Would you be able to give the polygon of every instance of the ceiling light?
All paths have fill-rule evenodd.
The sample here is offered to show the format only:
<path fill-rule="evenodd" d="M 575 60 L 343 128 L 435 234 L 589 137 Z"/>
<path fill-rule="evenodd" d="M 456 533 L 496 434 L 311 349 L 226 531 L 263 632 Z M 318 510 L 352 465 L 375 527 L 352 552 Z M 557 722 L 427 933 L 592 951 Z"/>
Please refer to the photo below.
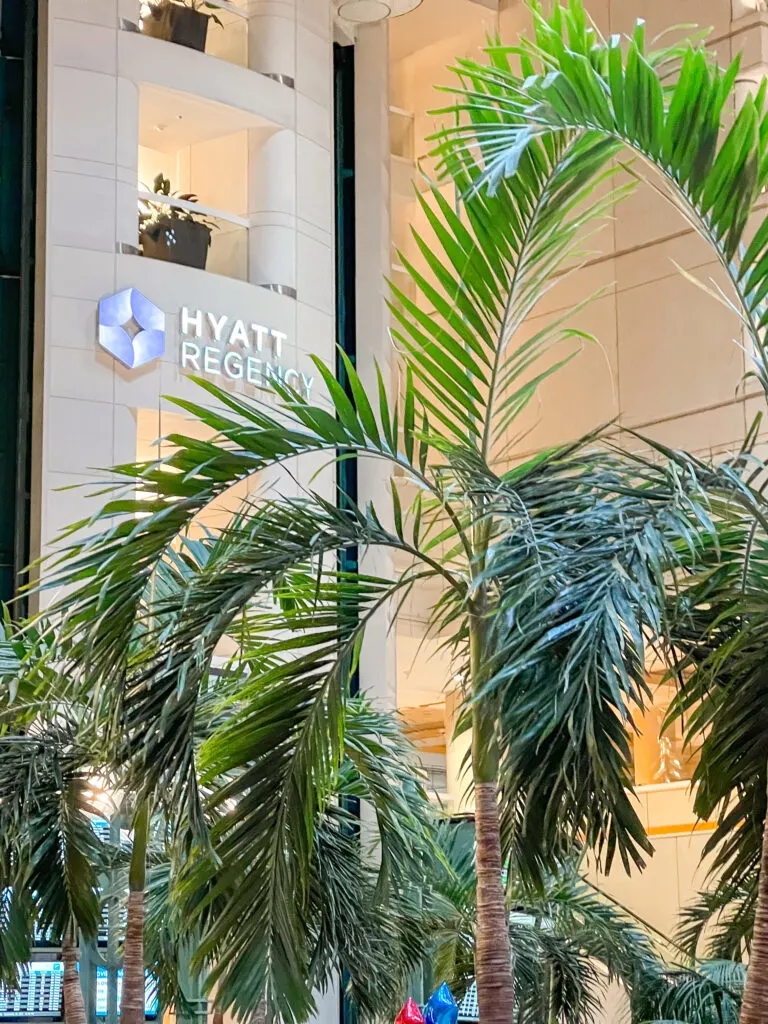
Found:
<path fill-rule="evenodd" d="M 385 19 L 400 16 L 410 12 L 419 6 L 422 0 L 338 0 L 337 5 L 337 15 L 345 21 L 356 24 L 376 23 Z"/>

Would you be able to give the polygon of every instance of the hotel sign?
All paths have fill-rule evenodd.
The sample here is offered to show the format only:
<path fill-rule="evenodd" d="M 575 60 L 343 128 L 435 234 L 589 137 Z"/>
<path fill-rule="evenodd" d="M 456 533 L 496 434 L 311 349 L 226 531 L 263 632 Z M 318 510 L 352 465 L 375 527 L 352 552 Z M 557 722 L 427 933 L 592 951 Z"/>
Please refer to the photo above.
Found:
<path fill-rule="evenodd" d="M 179 365 L 184 370 L 205 376 L 243 382 L 259 389 L 270 389 L 270 381 L 280 381 L 310 399 L 314 378 L 285 362 L 284 348 L 288 339 L 284 332 L 256 323 L 183 305 L 179 315 Z M 166 314 L 133 287 L 103 298 L 99 303 L 98 324 L 98 343 L 127 368 L 135 369 L 162 356 L 166 348 Z"/>
<path fill-rule="evenodd" d="M 180 311 L 179 332 L 181 343 L 179 360 L 182 368 L 203 375 L 214 377 L 221 376 L 234 381 L 243 381 L 258 388 L 269 389 L 271 380 L 282 382 L 310 399 L 314 378 L 285 363 L 283 349 L 288 337 L 285 333 L 263 325 L 184 306 Z"/>

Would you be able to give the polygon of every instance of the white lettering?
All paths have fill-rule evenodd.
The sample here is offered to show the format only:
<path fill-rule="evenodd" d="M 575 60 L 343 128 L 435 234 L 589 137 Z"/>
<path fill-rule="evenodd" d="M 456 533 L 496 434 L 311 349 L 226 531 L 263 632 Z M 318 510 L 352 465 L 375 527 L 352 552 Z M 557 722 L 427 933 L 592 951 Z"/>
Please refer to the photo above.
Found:
<path fill-rule="evenodd" d="M 181 333 L 187 335 L 192 333 L 189 327 L 194 327 L 194 334 L 198 339 L 201 335 L 203 318 L 201 310 L 197 310 L 194 317 L 190 317 L 188 308 L 184 305 L 181 312 Z"/>
<path fill-rule="evenodd" d="M 222 366 L 224 374 L 230 378 L 236 380 L 242 379 L 243 375 L 243 359 L 239 352 L 229 351 L 224 357 Z"/>
<path fill-rule="evenodd" d="M 269 388 L 271 382 L 278 382 L 303 395 L 309 402 L 315 377 L 301 372 L 296 368 L 282 365 L 288 338 L 287 333 L 255 323 L 248 323 L 241 319 L 232 320 L 228 315 L 219 315 L 183 306 L 180 311 L 181 352 L 179 361 L 182 369 L 214 376 L 223 376 L 232 381 L 243 380 L 260 389 Z M 254 348 L 260 353 L 271 353 L 272 361 L 247 354 Z M 225 341 L 224 331 L 231 322 L 231 328 Z M 183 336 L 201 340 L 184 340 Z"/>
<path fill-rule="evenodd" d="M 213 375 L 220 375 L 220 350 L 207 346 L 204 347 L 204 372 Z"/>
<path fill-rule="evenodd" d="M 259 352 L 263 351 L 264 339 L 270 334 L 270 330 L 267 328 L 258 324 L 251 324 L 251 329 L 256 335 L 256 347 Z"/>
<path fill-rule="evenodd" d="M 260 388 L 263 387 L 262 372 L 262 362 L 260 359 L 250 356 L 246 357 L 246 378 L 247 382 Z"/>
<path fill-rule="evenodd" d="M 221 333 L 225 324 L 229 320 L 228 316 L 224 315 L 217 319 L 212 313 L 207 313 L 208 319 L 212 328 L 215 341 L 220 342 L 222 341 Z"/>
<path fill-rule="evenodd" d="M 283 379 L 283 368 L 270 363 L 266 363 L 264 369 L 264 375 L 265 381 L 274 380 L 282 383 Z"/>
<path fill-rule="evenodd" d="M 240 342 L 244 348 L 250 348 L 250 343 L 245 326 L 242 320 L 237 320 L 232 329 L 229 339 L 229 345 L 233 345 L 237 342 Z"/>
<path fill-rule="evenodd" d="M 181 361 L 181 367 L 186 368 L 190 366 L 197 372 L 200 372 L 199 357 L 200 359 L 200 348 L 195 342 L 189 341 L 182 342 Z"/>
<path fill-rule="evenodd" d="M 280 358 L 282 354 L 282 343 L 287 340 L 287 336 L 285 333 L 271 329 L 271 334 L 274 340 L 273 350 L 276 357 Z"/>

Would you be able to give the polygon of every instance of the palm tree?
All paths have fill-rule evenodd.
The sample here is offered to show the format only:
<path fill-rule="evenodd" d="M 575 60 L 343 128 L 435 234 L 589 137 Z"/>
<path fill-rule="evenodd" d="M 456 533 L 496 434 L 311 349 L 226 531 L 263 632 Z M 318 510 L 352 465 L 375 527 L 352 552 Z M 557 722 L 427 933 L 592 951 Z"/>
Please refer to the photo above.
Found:
<path fill-rule="evenodd" d="M 607 981 L 619 980 L 630 993 L 640 978 L 661 973 L 665 967 L 660 950 L 637 921 L 603 897 L 579 875 L 577 854 L 534 885 L 511 873 L 507 883 L 510 940 L 515 968 L 516 1019 L 577 1021 L 594 1019 L 600 1010 Z M 458 998 L 475 979 L 476 879 L 471 845 L 465 825 L 443 824 L 438 833 L 438 845 L 442 855 L 431 870 L 434 945 L 431 954 L 433 985 L 446 981 Z"/>
<path fill-rule="evenodd" d="M 464 84 L 457 105 L 469 115 L 457 133 L 486 143 L 485 181 L 493 188 L 506 179 L 530 148 L 598 138 L 626 147 L 661 176 L 669 199 L 710 245 L 731 285 L 731 296 L 723 296 L 740 319 L 753 359 L 753 375 L 768 392 L 768 304 L 768 218 L 747 240 L 744 229 L 768 180 L 768 118 L 765 81 L 738 106 L 735 95 L 738 59 L 722 72 L 699 44 L 683 46 L 673 64 L 656 66 L 646 51 L 642 21 L 627 40 L 601 38 L 587 16 L 580 0 L 570 0 L 545 17 L 538 3 L 533 5 L 535 38 L 523 44 L 520 70 L 511 68 L 509 51 L 492 46 L 490 66 L 460 61 Z M 693 733 L 706 721 L 712 729 L 702 751 L 697 804 L 698 812 L 719 811 L 719 827 L 713 842 L 720 847 L 719 864 L 729 864 L 734 883 L 750 868 L 759 876 L 749 970 L 740 1019 L 745 1024 L 768 1022 L 768 829 L 766 825 L 766 747 L 760 729 L 764 577 L 760 579 L 766 515 L 758 482 L 751 479 L 730 488 L 729 502 L 737 508 L 717 527 L 724 553 L 713 550 L 704 574 L 695 579 L 686 600 L 693 616 L 687 648 L 698 670 L 680 706 L 689 710 L 699 696 L 705 703 L 693 716 Z M 721 619 L 710 615 L 705 602 L 711 601 L 722 613 Z M 452 157 L 457 135 L 452 129 L 447 152 Z M 703 644 L 703 662 L 691 645 Z"/>
<path fill-rule="evenodd" d="M 462 689 L 464 723 L 471 725 L 477 872 L 476 975 L 483 1024 L 509 1024 L 515 999 L 501 865 L 511 856 L 519 870 L 537 875 L 555 862 L 561 845 L 583 838 L 608 865 L 617 853 L 626 865 L 641 864 L 650 847 L 631 800 L 630 708 L 645 705 L 644 647 L 662 629 L 662 568 L 675 562 L 677 538 L 692 539 L 688 499 L 674 472 L 637 462 L 628 469 L 616 452 L 595 452 L 597 435 L 515 463 L 515 439 L 539 384 L 573 356 L 585 335 L 562 319 L 530 337 L 521 326 L 564 268 L 579 260 L 584 236 L 620 196 L 592 194 L 618 142 L 561 136 L 528 144 L 511 177 L 499 181 L 493 194 L 479 189 L 485 166 L 460 148 L 446 158 L 455 186 L 466 197 L 459 215 L 436 187 L 419 200 L 434 237 L 414 236 L 430 276 L 403 259 L 419 299 L 393 288 L 393 334 L 401 353 L 401 394 L 392 399 L 380 375 L 377 394 L 369 396 L 348 359 L 346 388 L 316 359 L 330 402 L 316 407 L 277 382 L 274 405 L 250 401 L 203 382 L 216 408 L 180 401 L 176 404 L 218 435 L 210 442 L 173 434 L 174 453 L 156 463 L 118 467 L 128 485 L 91 520 L 74 526 L 69 549 L 43 585 L 69 586 L 55 606 L 71 677 L 113 700 L 112 719 L 128 739 L 128 757 L 144 792 L 164 793 L 187 827 L 193 878 L 213 877 L 203 907 L 219 907 L 201 942 L 199 958 L 212 958 L 221 1001 L 247 1013 L 265 997 L 288 1022 L 306 1017 L 312 1005 L 295 972 L 311 945 L 311 928 L 302 910 L 308 898 L 318 805 L 323 806 L 346 754 L 362 772 L 361 753 L 347 747 L 349 684 L 366 624 L 385 603 L 396 604 L 427 580 L 442 586 L 431 626 L 449 639 Z M 236 483 L 306 454 L 372 459 L 404 477 L 417 496 L 406 509 L 395 485 L 389 510 L 353 507 L 339 508 L 316 492 L 247 502 L 220 533 L 205 539 L 206 562 L 193 565 L 174 596 L 153 591 L 159 571 L 176 571 L 176 548 L 199 513 Z M 219 641 L 227 635 L 238 651 L 227 670 L 236 683 L 237 713 L 196 751 L 190 726 Z M 384 813 L 387 786 L 372 775 L 363 777 L 379 816 L 382 878 L 395 886 L 418 847 L 416 831 Z M 394 548 L 411 562 L 394 580 L 339 571 L 332 562 L 337 552 L 370 546 Z M 139 657 L 132 653 L 137 627 L 151 637 Z"/>
<path fill-rule="evenodd" d="M 515 966 L 516 1020 L 586 1022 L 605 1017 L 606 982 L 618 982 L 628 997 L 629 1020 L 639 1023 L 650 1020 L 687 1022 L 691 1024 L 736 1024 L 743 990 L 745 967 L 723 942 L 712 942 L 703 960 L 690 936 L 701 928 L 699 914 L 694 927 L 686 920 L 685 942 L 662 935 L 600 891 L 583 876 L 578 851 L 537 887 L 512 874 L 507 890 L 510 913 L 510 938 Z M 435 943 L 431 952 L 433 985 L 445 979 L 458 997 L 474 979 L 475 879 L 471 847 L 466 838 L 466 825 L 441 825 L 437 841 L 443 857 L 429 872 L 435 890 L 430 897 Z M 712 894 L 701 895 L 703 904 L 709 902 Z"/>
<path fill-rule="evenodd" d="M 0 741 L 0 837 L 3 874 L 4 908 L 2 955 L 3 983 L 16 988 L 16 973 L 27 960 L 35 927 L 62 945 L 64 1010 L 66 1024 L 86 1024 L 84 1001 L 77 967 L 79 936 L 94 939 L 102 918 L 97 886 L 97 869 L 107 858 L 90 822 L 95 809 L 88 802 L 89 783 L 88 763 L 78 739 L 77 724 L 57 714 L 56 721 L 38 722 L 30 735 L 5 735 Z"/>
<path fill-rule="evenodd" d="M 148 801 L 136 799 L 122 787 L 130 778 L 108 740 L 109 730 L 103 718 L 86 714 L 68 685 L 61 686 L 56 664 L 63 654 L 52 632 L 36 632 L 29 624 L 16 631 L 9 624 L 0 651 L 0 731 L 13 734 L 0 737 L 0 823 L 3 829 L 4 899 L 0 919 L 0 973 L 5 984 L 16 986 L 18 967 L 28 961 L 33 928 L 61 935 L 65 973 L 65 1004 L 68 1023 L 85 1011 L 77 968 L 79 934 L 95 938 L 94 924 L 86 912 L 105 903 L 113 910 L 126 904 L 121 1015 L 127 1010 L 144 1019 L 145 965 L 154 974 L 162 1007 L 193 1011 L 183 980 L 200 939 L 199 921 L 206 921 L 210 948 L 217 944 L 215 926 L 222 895 L 203 907 L 211 893 L 211 872 L 188 864 L 188 834 L 172 823 L 184 815 L 162 800 L 145 822 L 139 820 Z M 346 972 L 356 1004 L 373 1018 L 394 1011 L 410 972 L 424 956 L 430 938 L 422 891 L 423 856 L 430 853 L 431 808 L 425 792 L 409 766 L 411 752 L 392 716 L 375 711 L 361 698 L 346 706 L 345 753 L 331 791 L 319 792 L 306 913 L 311 943 L 302 966 L 306 999 L 334 973 Z M 108 768 L 121 796 L 114 812 L 134 823 L 130 852 L 102 842 L 90 823 L 99 810 L 89 803 L 95 770 Z M 399 842 L 392 838 L 383 849 L 399 866 L 375 871 L 365 857 L 355 829 L 355 819 L 343 808 L 349 799 L 364 799 L 378 809 L 381 820 L 404 832 Z M 197 745 L 231 719 L 225 679 L 199 693 L 193 726 Z M 38 840 L 45 841 L 46 857 L 59 855 L 63 864 L 57 872 L 51 863 L 39 864 Z M 56 826 L 50 818 L 63 800 L 73 819 Z M 194 542 L 181 548 L 187 560 L 203 557 Z M 141 902 L 133 921 L 143 934 L 131 937 L 131 902 Z M 138 1005 L 132 1008 L 124 993 L 129 986 L 138 996 Z M 58 902 L 65 927 L 49 919 Z M 198 974 L 209 965 L 202 955 L 197 961 Z M 172 585 L 164 573 L 162 587 Z M 419 856 L 407 856 L 411 845 Z"/>

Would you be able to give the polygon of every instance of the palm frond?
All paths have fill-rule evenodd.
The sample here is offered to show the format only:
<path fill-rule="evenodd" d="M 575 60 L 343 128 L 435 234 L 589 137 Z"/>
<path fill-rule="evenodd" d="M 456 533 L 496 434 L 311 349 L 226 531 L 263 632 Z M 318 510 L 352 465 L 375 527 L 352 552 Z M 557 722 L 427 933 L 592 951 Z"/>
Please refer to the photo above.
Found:
<path fill-rule="evenodd" d="M 645 1021 L 675 1020 L 691 1024 L 737 1024 L 746 974 L 745 965 L 723 961 L 701 962 L 696 969 L 666 969 L 656 974 L 647 974 L 633 992 L 632 1005 L 633 1020 Z"/>
<path fill-rule="evenodd" d="M 531 146 L 558 145 L 562 138 L 599 139 L 624 145 L 661 174 L 669 199 L 712 248 L 733 286 L 732 306 L 744 324 L 752 343 L 756 377 L 768 391 L 768 367 L 764 336 L 768 320 L 768 218 L 764 220 L 747 245 L 743 236 L 749 218 L 768 177 L 768 118 L 765 83 L 737 103 L 735 117 L 731 113 L 739 64 L 738 57 L 723 71 L 713 63 L 699 40 L 654 53 L 646 47 L 644 22 L 639 18 L 630 37 L 603 39 L 586 14 L 582 0 L 568 0 L 546 15 L 538 4 L 533 4 L 534 36 L 517 47 L 490 46 L 488 64 L 461 60 L 456 67 L 462 79 L 453 113 L 465 114 L 458 127 L 443 134 L 439 150 L 445 155 L 473 144 L 481 146 L 484 162 L 482 180 L 494 188 L 514 174 Z M 512 68 L 511 58 L 519 58 L 519 66 Z"/>
<path fill-rule="evenodd" d="M 617 852 L 627 869 L 632 861 L 639 865 L 650 846 L 628 796 L 633 786 L 630 741 L 632 708 L 642 709 L 650 698 L 645 673 L 645 644 L 666 634 L 665 574 L 680 563 L 680 551 L 695 552 L 701 543 L 699 533 L 711 532 L 706 497 L 696 479 L 684 478 L 674 466 L 658 466 L 638 458 L 631 467 L 610 454 L 584 453 L 579 448 L 551 453 L 498 482 L 494 498 L 497 529 L 485 576 L 500 591 L 498 610 L 489 626 L 494 638 L 484 685 L 473 700 L 498 699 L 503 788 L 502 821 L 507 851 L 517 851 L 517 870 L 553 870 L 562 848 L 583 838 L 609 865 Z"/>
<path fill-rule="evenodd" d="M 416 953 L 405 954 L 409 921 L 406 904 L 399 898 L 404 882 L 414 874 L 428 845 L 429 803 L 408 767 L 413 757 L 392 716 L 374 711 L 363 702 L 341 698 L 353 657 L 353 650 L 332 662 L 327 649 L 320 658 L 297 659 L 248 683 L 242 698 L 242 713 L 210 740 L 201 763 L 212 779 L 231 779 L 218 784 L 209 800 L 221 815 L 211 831 L 215 868 L 203 861 L 191 866 L 181 884 L 188 906 L 212 873 L 215 880 L 193 912 L 207 921 L 193 963 L 211 965 L 209 984 L 216 984 L 218 1003 L 243 1015 L 263 1000 L 286 1020 L 301 1019 L 312 1007 L 310 968 L 316 982 L 328 979 L 331 966 L 342 960 L 357 969 L 352 978 L 362 1004 L 370 1002 L 389 976 L 389 993 L 416 958 Z M 371 920 L 361 916 L 371 942 L 384 943 L 387 928 L 400 934 L 401 972 L 395 972 L 389 960 L 378 981 L 364 976 L 376 967 L 341 940 L 337 916 L 353 912 L 340 893 L 328 891 L 329 905 L 321 901 L 315 873 L 333 870 L 354 871 L 366 862 L 357 838 L 346 833 L 332 809 L 336 800 L 353 795 L 373 806 L 380 824 L 381 868 L 363 870 L 357 887 L 368 886 L 359 914 L 380 913 L 379 931 L 371 930 Z M 333 839 L 337 852 L 354 855 L 352 864 L 318 865 L 317 858 Z M 318 948 L 318 927 L 326 938 L 333 936 L 332 951 Z M 328 744 L 328 735 L 337 737 L 336 756 Z M 205 919 L 205 910 L 217 900 L 216 913 Z M 318 835 L 320 825 L 338 832 Z M 354 923 L 344 916 L 347 931 Z M 386 907 L 395 898 L 392 913 Z"/>
<path fill-rule="evenodd" d="M 745 962 L 748 956 L 751 943 L 757 895 L 757 877 L 753 876 L 742 884 L 721 882 L 712 889 L 700 892 L 695 899 L 682 908 L 677 937 L 679 944 L 693 959 L 702 954 L 709 959 Z"/>

